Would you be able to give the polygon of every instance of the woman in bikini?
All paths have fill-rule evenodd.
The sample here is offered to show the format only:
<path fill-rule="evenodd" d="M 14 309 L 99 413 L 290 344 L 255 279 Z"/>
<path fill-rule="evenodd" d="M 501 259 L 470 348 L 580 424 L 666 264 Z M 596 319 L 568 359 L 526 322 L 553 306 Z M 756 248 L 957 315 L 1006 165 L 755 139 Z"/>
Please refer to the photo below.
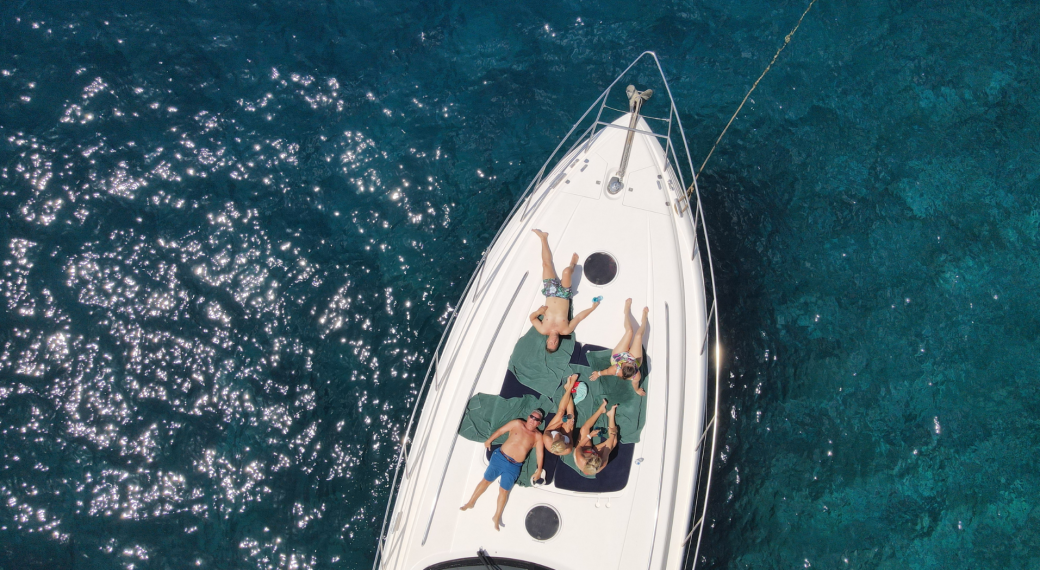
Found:
<path fill-rule="evenodd" d="M 617 405 L 612 406 L 609 411 L 606 410 L 607 400 L 603 399 L 601 406 L 585 423 L 581 428 L 579 439 L 574 451 L 574 458 L 576 466 L 586 475 L 593 476 L 600 472 L 606 467 L 610 454 L 618 444 L 619 434 L 615 419 Z M 604 412 L 609 418 L 608 438 L 603 442 L 597 445 L 593 443 L 593 438 L 600 433 L 600 430 L 591 430 L 595 423 Z"/>
<path fill-rule="evenodd" d="M 567 378 L 564 388 L 564 393 L 554 417 L 546 427 L 542 436 L 544 447 L 551 453 L 558 456 L 563 456 L 572 452 L 573 448 L 575 420 L 575 408 L 572 397 L 572 390 L 579 376 L 578 374 L 574 374 Z"/>
<path fill-rule="evenodd" d="M 590 381 L 594 381 L 604 375 L 613 375 L 631 381 L 634 391 L 641 396 L 645 396 L 646 392 L 639 385 L 641 378 L 640 368 L 642 364 L 643 353 L 642 340 L 647 326 L 648 308 L 644 307 L 639 328 L 633 332 L 630 317 L 632 298 L 626 300 L 624 311 L 624 319 L 625 333 L 620 341 L 613 351 L 610 362 L 611 366 L 603 370 L 593 372 L 590 376 Z"/>

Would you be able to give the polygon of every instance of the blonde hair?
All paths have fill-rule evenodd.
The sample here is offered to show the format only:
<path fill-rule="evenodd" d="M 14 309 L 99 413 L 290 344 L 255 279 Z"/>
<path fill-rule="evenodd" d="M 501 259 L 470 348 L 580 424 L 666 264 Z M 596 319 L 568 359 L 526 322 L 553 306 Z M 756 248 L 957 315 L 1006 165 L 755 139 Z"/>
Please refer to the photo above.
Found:
<path fill-rule="evenodd" d="M 568 451 L 568 445 L 563 441 L 562 437 L 554 437 L 551 445 L 550 446 L 550 451 L 557 455 L 562 455 Z"/>
<path fill-rule="evenodd" d="M 599 469 L 602 465 L 602 457 L 597 453 L 587 458 L 585 468 L 582 470 L 589 475 L 593 475 L 597 473 Z"/>

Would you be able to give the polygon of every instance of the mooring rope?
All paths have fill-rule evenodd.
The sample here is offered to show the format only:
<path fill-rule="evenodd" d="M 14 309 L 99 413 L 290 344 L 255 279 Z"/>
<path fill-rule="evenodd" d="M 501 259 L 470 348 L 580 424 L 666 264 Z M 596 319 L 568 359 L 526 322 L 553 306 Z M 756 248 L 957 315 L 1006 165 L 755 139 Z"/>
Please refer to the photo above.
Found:
<path fill-rule="evenodd" d="M 762 73 L 752 86 L 717 139 L 697 172 L 698 178 L 716 148 L 737 116 L 748 99 L 759 83 L 770 70 L 772 66 L 777 60 L 779 56 L 789 43 L 816 0 L 812 0 L 809 4 L 790 33 L 785 36 L 784 41 L 770 62 Z M 688 196 L 694 189 L 693 183 L 688 190 Z"/>

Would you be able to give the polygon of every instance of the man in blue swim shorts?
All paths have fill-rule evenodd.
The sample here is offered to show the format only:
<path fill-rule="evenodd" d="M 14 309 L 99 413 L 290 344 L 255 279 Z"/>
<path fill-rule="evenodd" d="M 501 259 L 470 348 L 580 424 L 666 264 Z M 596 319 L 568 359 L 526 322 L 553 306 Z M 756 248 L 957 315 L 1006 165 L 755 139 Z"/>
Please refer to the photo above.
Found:
<path fill-rule="evenodd" d="M 562 272 L 562 278 L 557 277 L 549 244 L 547 233 L 534 228 L 533 232 L 540 238 L 541 247 L 543 287 L 542 294 L 546 296 L 546 304 L 530 315 L 530 319 L 533 325 L 540 334 L 547 336 L 546 347 L 548 352 L 555 352 L 560 346 L 560 335 L 570 335 L 579 323 L 589 315 L 599 305 L 598 296 L 591 307 L 575 315 L 574 319 L 569 319 L 570 306 L 573 293 L 571 285 L 573 272 L 578 260 L 577 252 L 573 254 L 570 263 Z"/>
<path fill-rule="evenodd" d="M 496 531 L 502 525 L 501 518 L 508 496 L 520 473 L 523 463 L 532 449 L 536 451 L 537 467 L 532 477 L 533 482 L 541 478 L 544 450 L 541 433 L 538 428 L 545 416 L 541 409 L 534 409 L 525 420 L 512 420 L 495 431 L 484 443 L 489 450 L 493 441 L 504 434 L 509 433 L 506 442 L 492 454 L 488 467 L 482 479 L 477 485 L 469 502 L 459 509 L 465 511 L 474 507 L 475 503 L 493 481 L 500 478 L 500 491 L 497 503 L 497 509 L 493 519 Z"/>

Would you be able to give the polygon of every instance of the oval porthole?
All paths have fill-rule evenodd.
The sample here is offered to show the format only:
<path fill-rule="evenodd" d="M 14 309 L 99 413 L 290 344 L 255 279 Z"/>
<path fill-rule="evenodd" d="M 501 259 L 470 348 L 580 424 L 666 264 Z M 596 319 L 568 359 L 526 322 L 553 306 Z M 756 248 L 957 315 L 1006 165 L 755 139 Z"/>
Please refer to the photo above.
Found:
<path fill-rule="evenodd" d="M 546 505 L 537 505 L 528 512 L 525 521 L 525 526 L 527 531 L 532 538 L 541 541 L 546 541 L 554 537 L 558 532 L 561 525 L 561 521 L 559 513 L 553 507 Z"/>
<path fill-rule="evenodd" d="M 617 274 L 618 270 L 618 264 L 615 258 L 610 254 L 603 252 L 596 252 L 587 257 L 582 267 L 583 277 L 595 285 L 606 285 L 613 281 Z"/>

